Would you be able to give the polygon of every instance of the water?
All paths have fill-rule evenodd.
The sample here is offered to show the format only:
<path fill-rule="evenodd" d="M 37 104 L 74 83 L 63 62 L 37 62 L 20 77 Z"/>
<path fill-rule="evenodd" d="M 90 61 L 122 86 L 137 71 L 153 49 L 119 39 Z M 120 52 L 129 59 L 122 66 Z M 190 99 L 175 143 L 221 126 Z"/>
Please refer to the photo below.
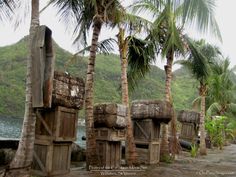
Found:
<path fill-rule="evenodd" d="M 0 117 L 0 137 L 7 138 L 19 138 L 21 131 L 21 130 L 23 119 L 14 118 L 10 118 Z"/>
<path fill-rule="evenodd" d="M 23 120 L 24 119 L 16 118 L 12 118 L 0 117 L 0 138 L 19 138 L 20 136 Z M 77 131 L 77 139 L 76 143 L 80 145 L 81 147 L 85 147 L 86 143 L 86 142 L 81 140 L 82 136 L 85 136 L 85 127 L 83 126 L 78 126 Z"/>

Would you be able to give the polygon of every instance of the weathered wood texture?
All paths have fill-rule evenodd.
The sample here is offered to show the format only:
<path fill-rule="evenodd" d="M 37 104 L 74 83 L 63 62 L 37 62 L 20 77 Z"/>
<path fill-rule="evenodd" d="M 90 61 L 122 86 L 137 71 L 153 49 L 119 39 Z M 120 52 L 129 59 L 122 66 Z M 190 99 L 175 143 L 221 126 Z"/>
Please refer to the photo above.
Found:
<path fill-rule="evenodd" d="M 194 141 L 197 138 L 198 134 L 198 126 L 196 124 L 192 123 L 190 123 L 182 122 L 181 129 L 180 139 L 182 139 L 192 142 L 190 141 Z"/>
<path fill-rule="evenodd" d="M 52 98 L 52 102 L 54 106 L 63 106 L 69 108 L 82 109 L 84 100 L 85 86 L 83 79 L 82 79 L 78 77 L 72 77 L 71 75 L 64 73 L 56 71 L 54 73 L 53 87 Z"/>
<path fill-rule="evenodd" d="M 145 142 L 139 141 L 135 141 L 137 154 L 138 154 L 138 158 L 140 163 L 149 164 L 155 164 L 159 163 L 160 159 L 160 142 L 158 141 Z"/>
<path fill-rule="evenodd" d="M 107 169 L 118 169 L 120 168 L 121 160 L 121 142 L 117 141 L 116 142 L 108 141 L 98 140 L 96 141 L 97 153 L 99 162 L 98 166 Z"/>
<path fill-rule="evenodd" d="M 96 140 L 100 140 L 113 141 L 125 141 L 126 139 L 126 129 L 116 129 L 112 128 L 114 129 L 108 128 L 95 128 L 95 132 Z"/>
<path fill-rule="evenodd" d="M 133 133 L 135 141 L 149 142 L 152 141 L 158 141 L 160 137 L 160 123 L 155 119 L 156 120 L 150 119 L 138 119 L 134 120 L 133 118 Z"/>
<path fill-rule="evenodd" d="M 127 107 L 123 105 L 119 104 L 109 103 L 104 103 L 102 104 L 98 104 L 94 106 L 94 126 L 97 127 L 118 128 L 125 128 L 127 125 Z"/>
<path fill-rule="evenodd" d="M 37 111 L 36 116 L 37 116 L 36 123 L 36 130 L 35 135 L 36 133 L 36 139 L 59 141 L 74 141 L 76 140 L 77 128 L 77 117 L 78 111 L 74 109 L 70 108 L 68 108 L 57 106 L 59 107 L 57 107 L 53 109 L 45 109 L 41 111 Z"/>
<path fill-rule="evenodd" d="M 185 122 L 199 124 L 200 122 L 200 113 L 193 111 L 181 110 L 178 114 L 177 120 L 181 122 Z"/>
<path fill-rule="evenodd" d="M 167 123 L 171 120 L 173 113 L 173 109 L 170 103 L 168 102 L 157 100 L 137 100 L 139 101 L 134 101 L 132 102 L 131 111 L 132 119 L 141 119 L 150 118 L 159 120 L 161 122 Z"/>
<path fill-rule="evenodd" d="M 57 175 L 64 175 L 69 173 L 70 171 L 71 151 L 71 144 L 73 143 L 59 143 L 48 141 L 44 141 L 36 140 L 34 150 L 33 162 L 32 167 L 32 172 L 34 175 L 43 176 L 48 176 L 46 177 Z"/>
<path fill-rule="evenodd" d="M 32 70 L 34 71 L 32 75 L 32 101 L 33 107 L 37 108 L 42 107 L 49 108 L 51 107 L 52 99 L 53 78 L 54 70 L 55 57 L 53 49 L 52 40 L 52 36 L 51 38 L 52 33 L 50 29 L 48 27 L 44 26 L 40 26 L 37 30 L 36 32 L 35 39 L 36 42 L 33 43 L 34 46 L 32 47 L 33 51 L 33 55 L 34 55 L 32 63 Z"/>

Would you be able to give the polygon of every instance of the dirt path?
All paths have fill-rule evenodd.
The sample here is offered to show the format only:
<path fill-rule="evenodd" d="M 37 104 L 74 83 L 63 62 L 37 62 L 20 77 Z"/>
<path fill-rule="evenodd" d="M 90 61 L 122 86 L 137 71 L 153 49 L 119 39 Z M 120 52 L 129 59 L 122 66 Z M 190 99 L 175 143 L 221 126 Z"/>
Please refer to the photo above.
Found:
<path fill-rule="evenodd" d="M 183 152 L 177 159 L 175 163 L 169 164 L 160 163 L 159 165 L 145 166 L 136 170 L 132 169 L 126 169 L 118 171 L 110 171 L 90 172 L 79 170 L 71 171 L 71 174 L 65 177 L 87 177 L 110 176 L 108 177 L 120 176 L 135 177 L 133 176 L 152 177 L 236 177 L 236 145 L 225 146 L 223 151 L 215 149 L 216 150 L 209 150 L 207 156 L 195 158 L 191 158 L 187 152 Z"/>

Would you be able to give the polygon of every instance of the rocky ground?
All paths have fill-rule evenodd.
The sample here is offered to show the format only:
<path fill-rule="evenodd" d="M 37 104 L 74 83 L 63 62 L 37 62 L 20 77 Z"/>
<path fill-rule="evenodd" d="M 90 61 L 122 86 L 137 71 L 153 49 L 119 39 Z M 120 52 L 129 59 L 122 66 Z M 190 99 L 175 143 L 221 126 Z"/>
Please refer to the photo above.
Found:
<path fill-rule="evenodd" d="M 143 166 L 137 169 L 127 169 L 116 171 L 108 171 L 88 172 L 81 168 L 72 168 L 70 175 L 66 175 L 66 177 L 92 177 L 107 176 L 111 177 L 116 176 L 127 176 L 127 177 L 131 176 L 154 177 L 236 177 L 236 145 L 235 144 L 228 146 L 224 147 L 224 150 L 212 149 L 214 150 L 208 150 L 208 156 L 200 156 L 196 158 L 191 158 L 189 152 L 183 152 L 178 156 L 176 161 L 170 164 L 162 163 L 158 165 L 147 166 Z"/>

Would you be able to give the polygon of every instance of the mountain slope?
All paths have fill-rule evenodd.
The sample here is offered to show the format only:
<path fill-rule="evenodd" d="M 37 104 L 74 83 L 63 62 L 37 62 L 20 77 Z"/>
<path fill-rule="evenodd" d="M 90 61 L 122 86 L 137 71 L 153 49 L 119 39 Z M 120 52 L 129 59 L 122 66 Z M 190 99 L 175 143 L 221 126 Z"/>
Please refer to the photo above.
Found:
<path fill-rule="evenodd" d="M 24 111 L 25 89 L 26 62 L 27 54 L 27 38 L 24 38 L 17 43 L 13 45 L 0 48 L 0 115 L 6 115 L 10 116 L 23 117 Z M 102 55 L 98 55 L 96 60 L 95 77 L 95 103 L 104 102 L 121 102 L 120 81 L 120 73 L 121 73 L 119 57 L 112 54 L 106 56 Z M 134 92 L 130 93 L 131 97 L 131 100 L 138 99 L 164 99 L 164 89 L 165 75 L 164 71 L 155 66 L 153 66 L 150 73 L 146 77 L 146 78 L 140 81 L 139 85 Z M 193 86 L 194 80 L 189 77 L 186 71 L 179 70 L 174 74 L 173 91 L 174 103 L 176 108 L 179 109 L 190 108 L 192 100 L 196 97 L 197 94 Z M 81 77 L 85 79 L 87 64 L 86 58 L 77 60 L 74 62 L 68 62 L 72 55 L 68 52 L 62 49 L 57 44 L 53 44 L 56 52 L 56 69 L 58 70 L 65 71 L 65 65 L 67 71 L 73 75 Z"/>

